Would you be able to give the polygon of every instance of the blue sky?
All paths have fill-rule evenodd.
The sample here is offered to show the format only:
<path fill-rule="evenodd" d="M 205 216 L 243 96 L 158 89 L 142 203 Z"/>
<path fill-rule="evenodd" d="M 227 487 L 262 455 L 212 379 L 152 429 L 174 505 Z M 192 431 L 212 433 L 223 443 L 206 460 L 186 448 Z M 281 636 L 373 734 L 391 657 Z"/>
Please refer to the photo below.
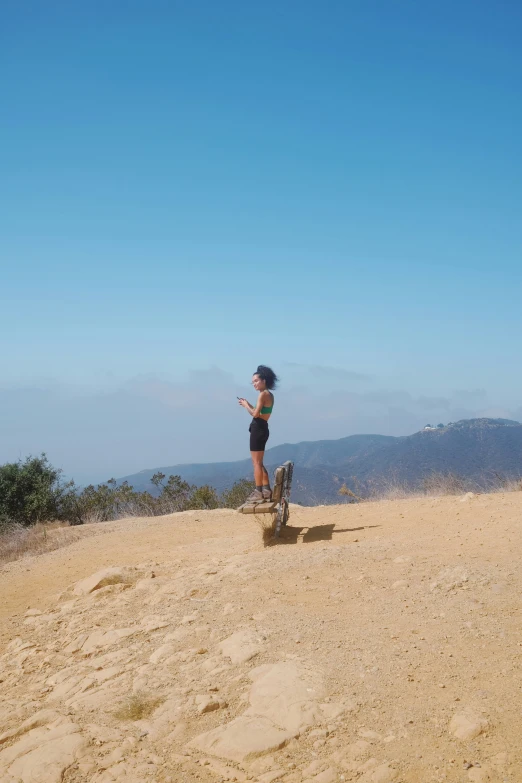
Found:
<path fill-rule="evenodd" d="M 71 475 L 100 479 L 162 464 L 240 458 L 246 454 L 244 415 L 233 406 L 258 362 L 271 363 L 283 378 L 271 443 L 372 431 L 406 434 L 432 419 L 489 413 L 519 417 L 522 370 L 520 363 L 522 268 L 522 100 L 521 5 L 514 2 L 266 2 L 34 3 L 9 1 L 3 4 L 0 43 L 2 122 L 0 131 L 1 371 L 0 462 L 43 449 Z"/>

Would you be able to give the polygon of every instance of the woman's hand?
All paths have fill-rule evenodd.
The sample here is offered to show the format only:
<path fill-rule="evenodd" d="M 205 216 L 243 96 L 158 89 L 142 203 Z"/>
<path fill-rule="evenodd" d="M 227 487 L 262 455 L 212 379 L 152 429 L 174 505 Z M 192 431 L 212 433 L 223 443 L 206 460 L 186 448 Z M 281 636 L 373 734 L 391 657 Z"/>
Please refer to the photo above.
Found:
<path fill-rule="evenodd" d="M 241 406 L 248 409 L 250 407 L 248 402 L 247 400 L 243 398 L 239 398 L 238 401 Z"/>

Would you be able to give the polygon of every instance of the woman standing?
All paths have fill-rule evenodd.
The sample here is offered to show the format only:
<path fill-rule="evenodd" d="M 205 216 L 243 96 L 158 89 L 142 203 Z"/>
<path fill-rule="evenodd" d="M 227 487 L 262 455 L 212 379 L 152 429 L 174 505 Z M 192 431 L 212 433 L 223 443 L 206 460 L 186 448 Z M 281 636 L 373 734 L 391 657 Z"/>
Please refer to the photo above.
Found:
<path fill-rule="evenodd" d="M 259 393 L 256 405 L 251 405 L 245 398 L 239 398 L 239 404 L 246 409 L 253 418 L 249 428 L 250 436 L 250 448 L 254 471 L 254 476 L 256 487 L 247 500 L 271 500 L 271 494 L 269 477 L 263 463 L 265 447 L 269 436 L 268 421 L 272 412 L 274 403 L 274 396 L 271 390 L 275 389 L 278 379 L 272 369 L 263 365 L 259 365 L 252 378 L 252 385 Z"/>

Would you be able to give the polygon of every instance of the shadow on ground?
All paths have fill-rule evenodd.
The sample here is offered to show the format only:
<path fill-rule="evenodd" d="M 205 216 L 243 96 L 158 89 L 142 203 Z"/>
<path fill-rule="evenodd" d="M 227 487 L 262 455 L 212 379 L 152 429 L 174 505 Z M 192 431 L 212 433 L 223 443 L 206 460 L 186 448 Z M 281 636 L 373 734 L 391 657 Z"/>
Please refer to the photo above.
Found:
<path fill-rule="evenodd" d="M 301 543 L 308 543 L 322 541 L 331 541 L 334 534 L 355 532 L 373 528 L 382 527 L 378 525 L 363 526 L 345 529 L 336 529 L 335 524 L 327 524 L 311 527 L 295 527 L 288 525 L 282 528 L 280 539 L 273 539 L 272 544 L 296 544 L 301 539 Z"/>

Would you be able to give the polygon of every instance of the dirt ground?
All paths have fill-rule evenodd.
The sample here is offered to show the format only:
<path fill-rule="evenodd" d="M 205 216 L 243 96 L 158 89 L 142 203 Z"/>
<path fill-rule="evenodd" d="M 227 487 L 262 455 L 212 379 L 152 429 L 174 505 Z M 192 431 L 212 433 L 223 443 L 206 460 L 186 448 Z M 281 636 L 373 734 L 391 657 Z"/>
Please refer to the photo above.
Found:
<path fill-rule="evenodd" d="M 4 783 L 87 783 L 252 780 L 261 783 L 332 783 L 343 780 L 364 783 L 417 783 L 449 781 L 522 782 L 521 620 L 522 573 L 518 567 L 522 526 L 522 493 L 429 498 L 310 508 L 292 507 L 290 522 L 280 542 L 265 548 L 255 518 L 226 510 L 197 512 L 84 526 L 80 539 L 61 550 L 7 564 L 0 572 L 0 731 L 0 780 Z M 81 580 L 110 566 L 137 566 L 136 577 L 86 593 L 72 589 Z M 116 716 L 115 706 L 133 692 L 159 705 L 147 716 L 126 721 Z M 23 723 L 43 709 L 47 713 L 33 725 Z"/>

